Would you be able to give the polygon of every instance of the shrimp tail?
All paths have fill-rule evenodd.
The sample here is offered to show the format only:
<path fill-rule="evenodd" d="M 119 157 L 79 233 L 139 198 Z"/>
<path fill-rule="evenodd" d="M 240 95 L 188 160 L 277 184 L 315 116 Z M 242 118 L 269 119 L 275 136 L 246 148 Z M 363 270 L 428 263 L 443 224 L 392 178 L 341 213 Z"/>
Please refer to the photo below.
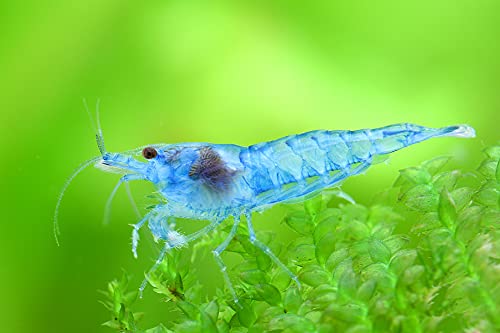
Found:
<path fill-rule="evenodd" d="M 441 128 L 440 130 L 444 133 L 438 136 L 448 136 L 464 138 L 474 138 L 476 135 L 474 128 L 473 128 L 468 125 L 463 124 L 461 125 L 452 126 Z"/>
<path fill-rule="evenodd" d="M 412 124 L 398 124 L 372 130 L 366 131 L 372 145 L 373 153 L 378 154 L 387 154 L 434 137 L 444 137 L 449 136 L 453 137 L 470 138 L 475 137 L 475 132 L 473 128 L 467 125 L 462 125 L 450 126 L 436 129 Z"/>

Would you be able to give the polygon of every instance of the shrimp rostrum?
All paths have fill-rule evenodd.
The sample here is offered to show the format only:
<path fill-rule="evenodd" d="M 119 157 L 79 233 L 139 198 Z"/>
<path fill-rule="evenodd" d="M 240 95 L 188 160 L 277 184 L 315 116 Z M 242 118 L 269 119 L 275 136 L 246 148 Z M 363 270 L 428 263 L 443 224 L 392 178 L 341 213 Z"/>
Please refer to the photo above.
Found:
<path fill-rule="evenodd" d="M 275 204 L 300 199 L 336 185 L 347 177 L 363 173 L 379 155 L 385 155 L 416 143 L 435 137 L 449 136 L 462 137 L 475 137 L 474 129 L 466 125 L 452 126 L 436 129 L 410 124 L 397 124 L 380 128 L 351 131 L 338 131 L 320 130 L 284 137 L 273 141 L 255 144 L 247 147 L 230 144 L 197 143 L 157 144 L 123 153 L 112 153 L 105 150 L 101 131 L 96 135 L 101 156 L 85 163 L 69 178 L 67 185 L 81 169 L 94 163 L 103 170 L 124 172 L 113 194 L 120 184 L 135 180 L 144 180 L 153 183 L 164 200 L 156 205 L 132 228 L 132 251 L 136 257 L 140 228 L 147 224 L 155 239 L 163 244 L 158 258 L 148 274 L 154 271 L 170 249 L 187 245 L 218 227 L 228 217 L 234 217 L 234 224 L 226 239 L 212 251 L 234 300 L 238 301 L 221 255 L 237 232 L 241 216 L 245 215 L 250 242 L 266 254 L 300 286 L 299 280 L 272 252 L 266 245 L 257 239 L 251 220 L 251 212 L 263 210 Z M 188 235 L 184 235 L 175 230 L 174 218 L 181 218 L 211 221 L 208 225 L 198 231 Z M 140 153 L 145 157 L 144 162 L 133 157 Z M 141 293 L 147 283 L 146 279 L 140 287 Z M 58 201 L 55 222 L 57 222 Z M 56 236 L 58 230 L 55 223 Z"/>

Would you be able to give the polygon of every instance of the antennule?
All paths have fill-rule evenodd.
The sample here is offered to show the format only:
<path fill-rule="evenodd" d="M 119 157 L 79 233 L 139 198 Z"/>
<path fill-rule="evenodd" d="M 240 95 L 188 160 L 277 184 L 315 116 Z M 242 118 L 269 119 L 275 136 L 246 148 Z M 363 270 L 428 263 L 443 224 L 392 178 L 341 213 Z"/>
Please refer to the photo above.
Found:
<path fill-rule="evenodd" d="M 106 153 L 106 152 L 102 130 L 100 119 L 99 106 L 100 108 L 100 99 L 97 99 L 96 104 L 96 112 L 97 124 L 97 128 L 96 139 L 99 150 L 102 156 Z"/>
<path fill-rule="evenodd" d="M 102 130 L 101 126 L 99 113 L 100 99 L 97 99 L 96 104 L 96 115 L 97 121 L 95 121 L 88 107 L 88 106 L 87 102 L 85 98 L 83 98 L 84 107 L 90 119 L 94 133 L 95 133 L 97 145 L 101 155 L 104 155 L 106 152 Z"/>

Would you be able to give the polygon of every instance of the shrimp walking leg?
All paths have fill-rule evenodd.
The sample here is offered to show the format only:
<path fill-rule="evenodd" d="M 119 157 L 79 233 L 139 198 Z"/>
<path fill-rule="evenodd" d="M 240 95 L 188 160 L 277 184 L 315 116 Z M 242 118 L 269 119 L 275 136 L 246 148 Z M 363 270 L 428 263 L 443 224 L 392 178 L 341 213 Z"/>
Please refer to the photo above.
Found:
<path fill-rule="evenodd" d="M 108 224 L 111 211 L 111 205 L 115 195 L 121 184 L 126 183 L 132 180 L 142 180 L 146 178 L 142 175 L 134 174 L 128 174 L 121 177 L 111 193 L 106 203 L 104 217 L 103 222 L 104 224 Z"/>
<path fill-rule="evenodd" d="M 142 298 L 143 292 L 148 283 L 148 279 L 152 273 L 156 270 L 163 260 L 168 251 L 172 248 L 170 244 L 166 242 L 153 266 L 152 266 L 148 272 L 146 277 L 141 284 L 140 288 L 139 289 L 139 297 Z"/>
<path fill-rule="evenodd" d="M 125 188 L 131 205 L 134 210 L 135 213 L 138 218 L 141 218 L 141 215 L 136 203 L 133 196 L 131 192 L 130 186 L 128 182 L 125 183 Z"/>
<path fill-rule="evenodd" d="M 214 250 L 212 252 L 216 261 L 220 268 L 227 286 L 233 297 L 235 303 L 238 303 L 238 299 L 231 281 L 227 272 L 227 267 L 222 259 L 220 255 L 227 247 L 236 234 L 240 221 L 240 217 L 235 217 L 233 226 L 229 234 L 223 242 Z"/>
<path fill-rule="evenodd" d="M 149 218 L 151 216 L 152 212 L 151 212 L 146 215 L 137 223 L 132 225 L 134 229 L 133 228 L 132 235 L 132 251 L 135 258 L 137 258 L 137 249 L 139 238 L 139 230 L 145 223 Z"/>
<path fill-rule="evenodd" d="M 221 224 L 224 219 L 220 219 L 210 223 L 210 224 L 195 232 L 187 236 L 186 237 L 186 243 L 189 243 L 203 236 L 212 231 L 218 226 Z"/>
<path fill-rule="evenodd" d="M 251 243 L 262 251 L 276 264 L 284 271 L 288 274 L 291 279 L 296 283 L 299 288 L 301 288 L 301 284 L 298 279 L 296 275 L 289 270 L 271 250 L 269 247 L 257 239 L 253 227 L 251 220 L 251 213 L 245 213 L 246 216 L 249 235 L 249 239 Z"/>
<path fill-rule="evenodd" d="M 154 236 L 160 238 L 167 239 L 166 243 L 154 265 L 147 274 L 148 278 L 151 273 L 155 271 L 164 258 L 166 254 L 171 248 L 176 247 L 168 243 L 168 225 L 161 221 L 166 221 L 170 218 L 161 215 L 162 206 L 158 205 L 154 210 L 149 213 L 141 220 L 137 223 L 133 225 L 134 229 L 132 233 L 132 250 L 136 258 L 137 256 L 136 250 L 139 238 L 138 230 L 151 218 L 150 224 L 149 224 Z M 214 230 L 224 219 L 220 219 L 215 221 L 198 231 L 193 233 L 182 239 L 182 245 L 186 245 L 190 242 L 195 240 L 205 235 L 209 232 Z M 141 298 L 142 298 L 142 293 L 148 283 L 147 278 L 143 280 L 139 289 Z M 235 229 L 233 225 L 234 232 L 230 239 L 215 250 L 218 250 L 225 244 L 224 248 L 219 252 L 222 252 L 227 246 L 234 235 L 237 225 Z M 239 219 L 235 219 L 235 223 L 239 224 Z M 230 288 L 234 291 L 229 281 Z"/>

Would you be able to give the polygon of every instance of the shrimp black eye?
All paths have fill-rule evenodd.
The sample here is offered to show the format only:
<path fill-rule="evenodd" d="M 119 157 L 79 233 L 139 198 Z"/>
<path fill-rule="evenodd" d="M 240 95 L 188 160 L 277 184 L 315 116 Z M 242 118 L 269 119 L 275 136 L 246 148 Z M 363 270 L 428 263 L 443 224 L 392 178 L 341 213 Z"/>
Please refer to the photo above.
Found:
<path fill-rule="evenodd" d="M 149 159 L 155 158 L 157 156 L 157 152 L 155 148 L 151 147 L 147 147 L 143 149 L 142 154 L 144 158 Z"/>

